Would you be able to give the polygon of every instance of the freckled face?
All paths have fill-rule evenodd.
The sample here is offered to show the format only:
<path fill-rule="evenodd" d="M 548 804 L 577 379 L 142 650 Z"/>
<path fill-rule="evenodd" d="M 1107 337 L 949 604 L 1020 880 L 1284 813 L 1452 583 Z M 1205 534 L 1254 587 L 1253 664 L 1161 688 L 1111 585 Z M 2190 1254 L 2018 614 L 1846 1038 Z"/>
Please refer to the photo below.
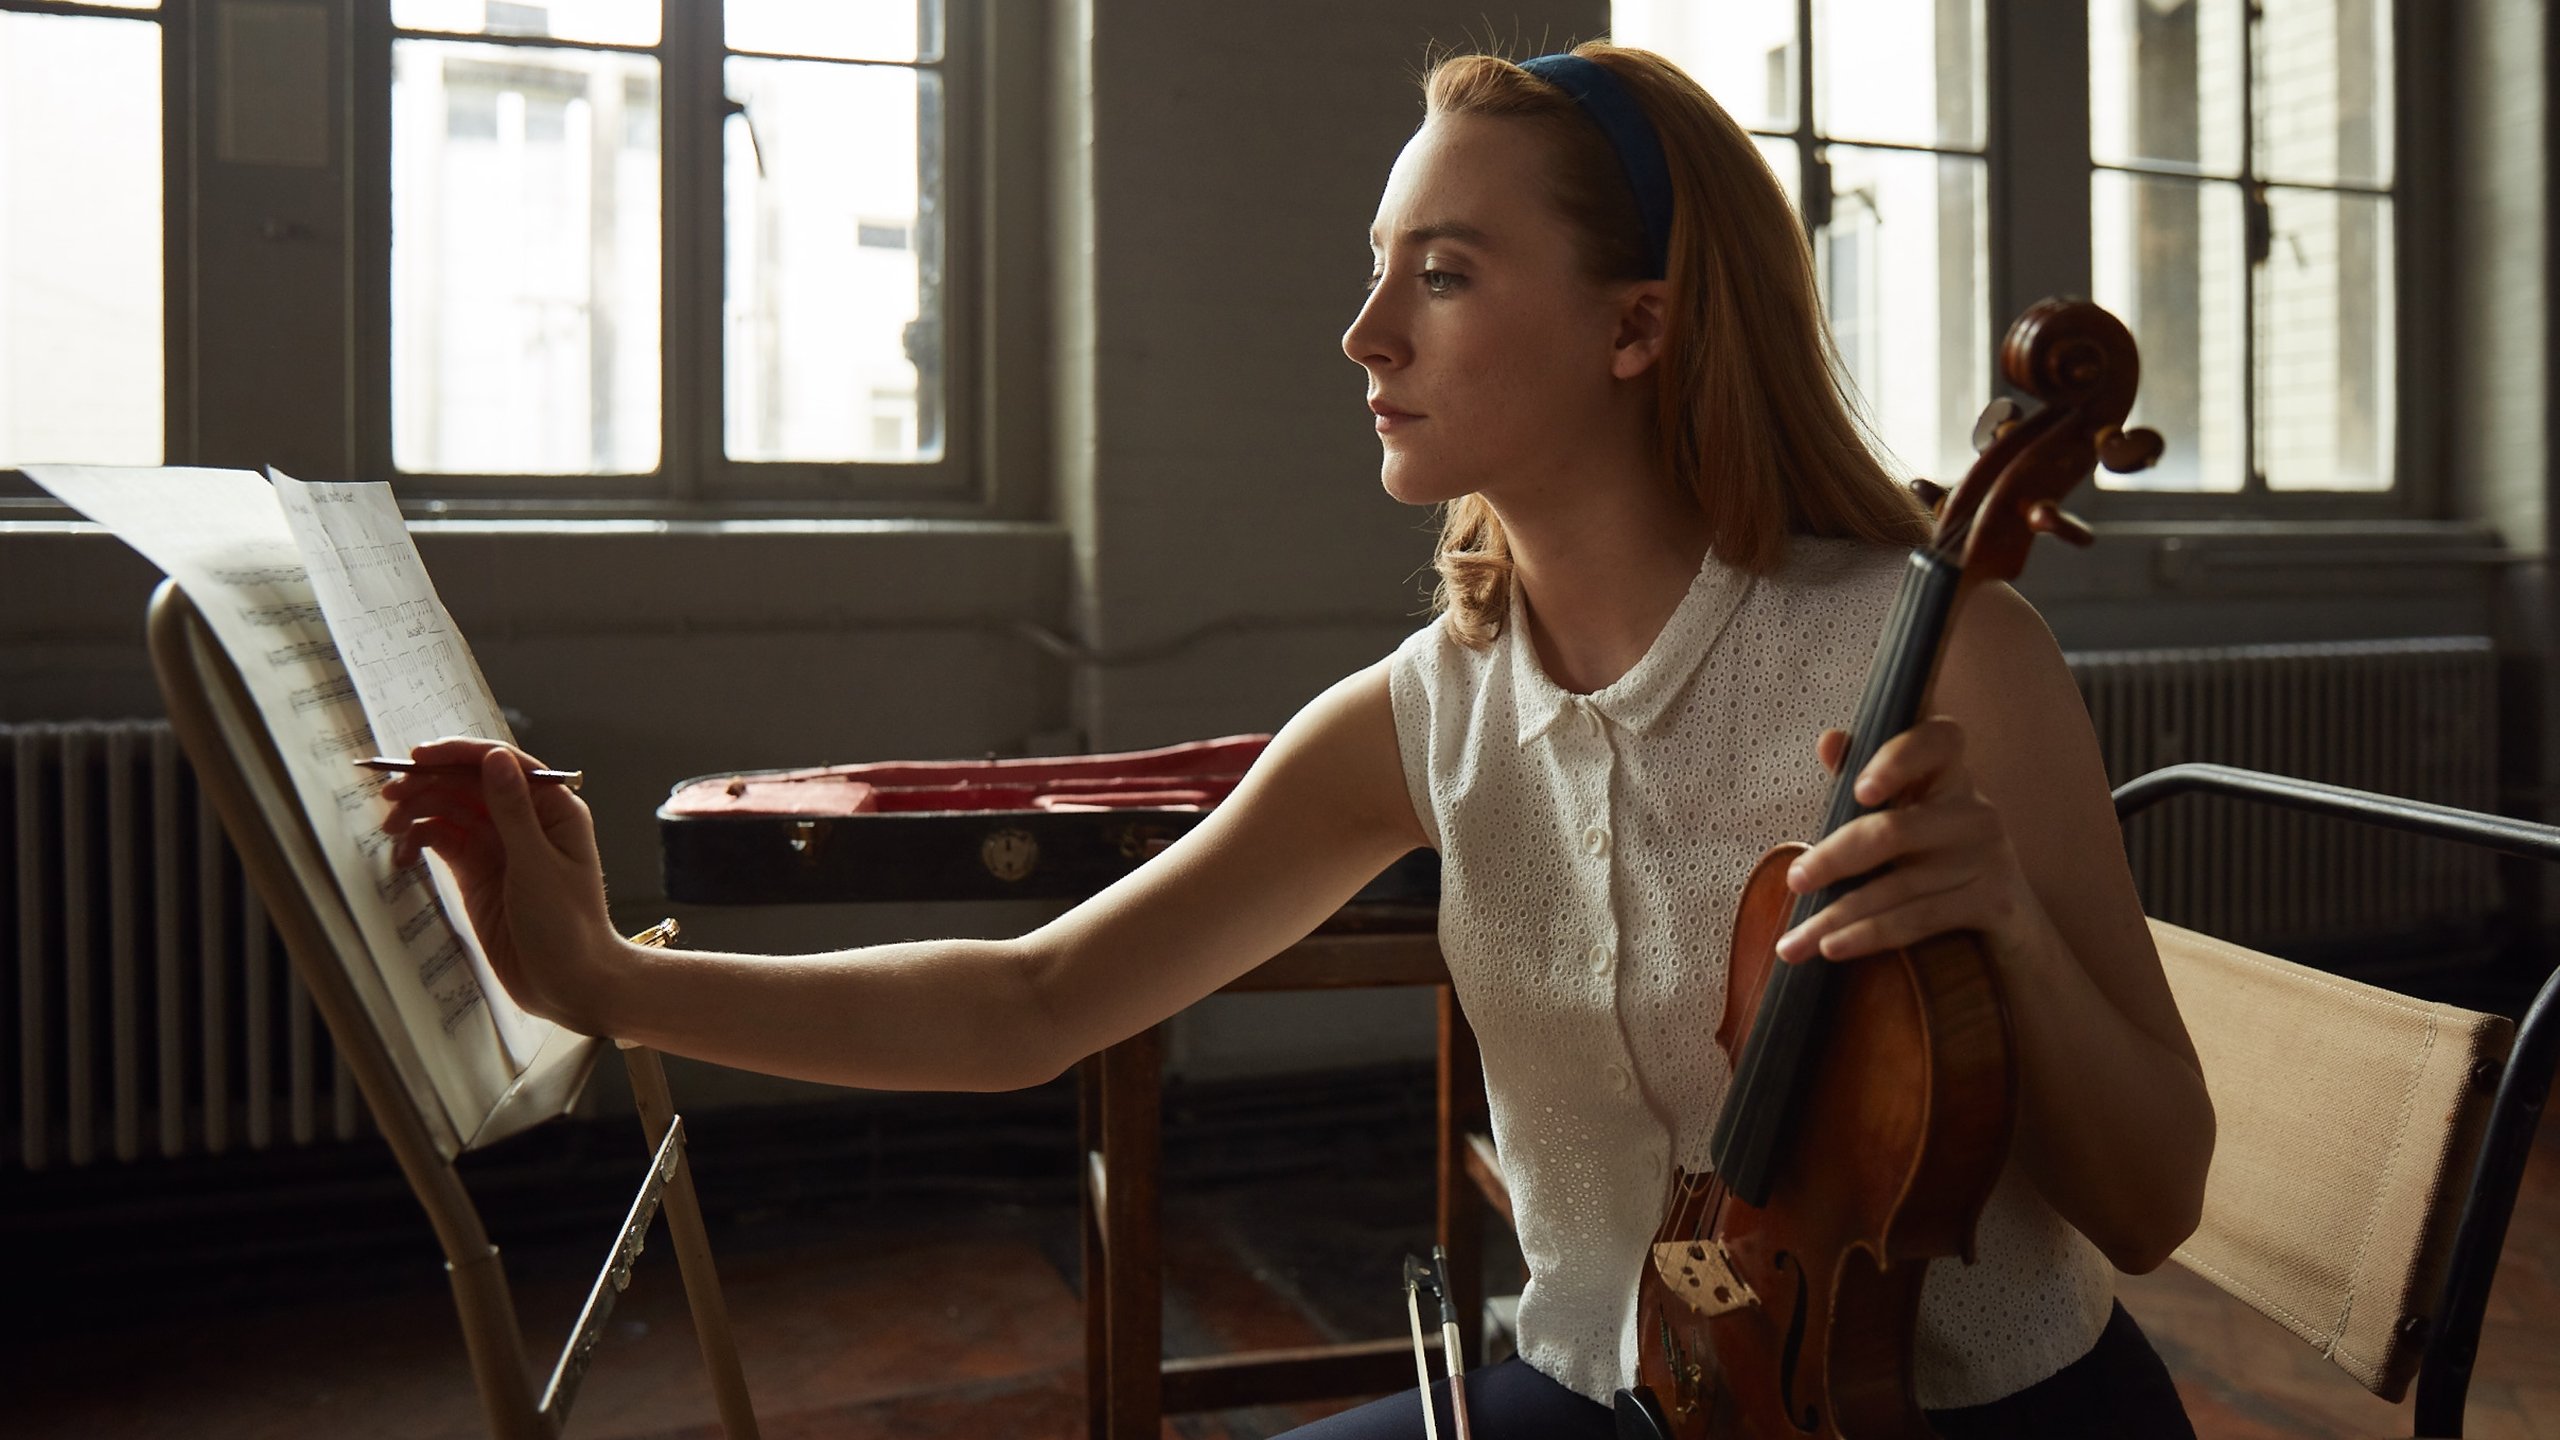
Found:
<path fill-rule="evenodd" d="M 1427 505 L 1477 491 L 1496 495 L 1552 484 L 1610 428 L 1626 424 L 1623 408 L 1613 409 L 1612 352 L 1619 316 L 1613 297 L 1586 277 L 1576 252 L 1574 232 L 1550 201 L 1548 142 L 1523 122 L 1498 117 L 1441 115 L 1427 120 L 1393 166 L 1371 233 L 1374 267 L 1369 297 L 1343 339 L 1344 352 L 1364 369 L 1383 452 L 1381 484 L 1401 502 Z"/>

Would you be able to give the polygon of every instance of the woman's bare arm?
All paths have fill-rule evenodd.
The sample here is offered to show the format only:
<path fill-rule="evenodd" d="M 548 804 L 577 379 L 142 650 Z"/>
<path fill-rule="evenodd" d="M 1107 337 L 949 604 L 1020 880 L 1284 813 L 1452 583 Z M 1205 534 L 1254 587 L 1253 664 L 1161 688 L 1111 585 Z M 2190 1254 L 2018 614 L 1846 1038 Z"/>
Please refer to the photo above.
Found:
<path fill-rule="evenodd" d="M 472 806 L 482 789 L 407 780 L 395 788 L 395 835 L 413 825 L 462 872 L 480 928 L 506 931 L 490 948 L 513 994 L 573 1027 L 740 1068 L 873 1089 L 1005 1089 L 1041 1082 L 1096 1050 L 1175 1013 L 1298 940 L 1396 858 L 1424 842 L 1403 781 L 1383 662 L 1334 685 L 1285 726 L 1228 801 L 1157 859 L 1033 934 L 1009 941 L 922 941 L 795 957 L 642 949 L 601 928 L 601 885 L 587 892 L 593 844 L 582 807 L 560 790 L 513 787 L 494 769 L 485 793 L 490 815 L 475 832 Z"/>
<path fill-rule="evenodd" d="M 2216 1129 L 2195 1053 L 2166 982 L 2127 865 L 2101 761 L 2083 703 L 2050 632 L 2028 602 L 2003 584 L 1972 595 L 1949 646 L 1934 698 L 1968 733 L 1967 755 L 1977 786 L 1999 813 L 2047 925 L 2025 930 L 2043 939 L 2001 959 L 2021 1073 L 2018 1156 L 2048 1198 L 2123 1269 L 2138 1273 L 2155 1267 L 2193 1230 Z"/>

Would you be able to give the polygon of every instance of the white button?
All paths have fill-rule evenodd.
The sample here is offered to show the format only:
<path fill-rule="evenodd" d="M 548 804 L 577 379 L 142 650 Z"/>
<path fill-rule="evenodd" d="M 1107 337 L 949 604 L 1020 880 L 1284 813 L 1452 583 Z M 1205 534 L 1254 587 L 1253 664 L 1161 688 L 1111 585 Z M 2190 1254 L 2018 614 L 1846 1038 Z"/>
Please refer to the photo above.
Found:
<path fill-rule="evenodd" d="M 1649 1152 L 1646 1156 L 1646 1171 L 1649 1176 L 1655 1178 L 1661 1177 L 1665 1169 L 1665 1159 L 1659 1152 Z"/>
<path fill-rule="evenodd" d="M 1606 943 L 1595 943 L 1586 950 L 1586 959 L 1592 973 L 1596 975 L 1605 975 L 1609 973 L 1614 963 L 1614 948 Z"/>
<path fill-rule="evenodd" d="M 1608 853 L 1610 842 L 1609 832 L 1603 827 L 1595 825 L 1587 829 L 1584 836 L 1584 841 L 1587 852 L 1594 857 L 1604 856 Z"/>
<path fill-rule="evenodd" d="M 1623 1094 L 1628 1091 L 1632 1082 L 1630 1074 L 1623 1066 L 1612 1064 L 1606 1068 L 1605 1076 L 1612 1091 Z"/>

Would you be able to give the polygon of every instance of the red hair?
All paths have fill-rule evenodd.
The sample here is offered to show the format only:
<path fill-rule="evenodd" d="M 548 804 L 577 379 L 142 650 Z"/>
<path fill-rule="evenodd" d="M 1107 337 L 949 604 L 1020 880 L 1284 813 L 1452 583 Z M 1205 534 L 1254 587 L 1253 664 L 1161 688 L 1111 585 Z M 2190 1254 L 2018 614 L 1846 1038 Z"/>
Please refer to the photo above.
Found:
<path fill-rule="evenodd" d="M 1907 547 L 1925 542 L 1930 528 L 1924 507 L 1885 472 L 1847 400 L 1802 227 L 1749 134 L 1675 64 L 1652 52 L 1590 41 L 1572 52 L 1608 69 L 1633 96 L 1662 141 L 1674 195 L 1667 271 L 1671 300 L 1664 354 L 1654 368 L 1660 464 L 1707 516 L 1713 552 L 1727 564 L 1756 574 L 1776 568 L 1789 534 L 1860 538 Z M 1499 56 L 1461 55 L 1438 62 L 1425 80 L 1428 115 L 1491 115 L 1520 120 L 1548 138 L 1552 200 L 1580 235 L 1583 268 L 1598 284 L 1647 278 L 1650 246 L 1622 166 L 1603 133 L 1565 92 Z M 1499 519 L 1481 496 L 1468 495 L 1446 505 L 1435 565 L 1441 579 L 1434 601 L 1462 640 L 1480 646 L 1498 635 L 1507 615 L 1513 561 Z"/>

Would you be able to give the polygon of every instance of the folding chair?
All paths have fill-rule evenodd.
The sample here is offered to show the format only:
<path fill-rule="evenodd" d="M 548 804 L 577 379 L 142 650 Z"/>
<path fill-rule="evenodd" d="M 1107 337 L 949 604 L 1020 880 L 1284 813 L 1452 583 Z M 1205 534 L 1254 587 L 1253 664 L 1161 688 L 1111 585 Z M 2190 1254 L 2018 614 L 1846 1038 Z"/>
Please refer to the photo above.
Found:
<path fill-rule="evenodd" d="M 2349 980 L 2153 920 L 2163 966 L 2199 1053 L 2219 1128 L 2200 1225 L 2175 1258 L 2303 1339 L 2379 1398 L 2398 1403 L 2416 1379 L 2415 1435 L 2459 1437 L 2487 1298 L 2545 1098 L 2560 1064 L 2560 970 L 2544 981 L 2520 1024 Z M 2482 847 L 2517 857 L 2560 861 L 2560 828 L 2216 765 L 2185 763 L 2140 776 L 2114 792 L 2120 820 L 2173 795 L 2211 792 Z"/>
<path fill-rule="evenodd" d="M 280 837 L 257 797 L 292 794 L 270 736 L 258 725 L 237 674 L 180 587 L 165 581 L 151 600 L 147 624 L 149 648 L 171 722 L 291 957 L 442 1246 L 471 1367 L 491 1433 L 498 1440 L 553 1440 L 562 1430 L 616 1297 L 627 1284 L 651 1221 L 663 1206 L 721 1421 L 732 1440 L 753 1440 L 757 1433 L 692 1183 L 681 1118 L 675 1115 L 658 1054 L 641 1047 L 622 1047 L 652 1162 L 561 1355 L 539 1391 L 500 1259 L 467 1192 L 403 1076 L 398 1047 L 408 1043 L 379 1029 L 350 982 L 350 968 L 374 963 L 332 937 L 355 935 L 341 895 L 315 893 L 297 881 L 287 846 L 316 847 L 310 832 Z"/>

